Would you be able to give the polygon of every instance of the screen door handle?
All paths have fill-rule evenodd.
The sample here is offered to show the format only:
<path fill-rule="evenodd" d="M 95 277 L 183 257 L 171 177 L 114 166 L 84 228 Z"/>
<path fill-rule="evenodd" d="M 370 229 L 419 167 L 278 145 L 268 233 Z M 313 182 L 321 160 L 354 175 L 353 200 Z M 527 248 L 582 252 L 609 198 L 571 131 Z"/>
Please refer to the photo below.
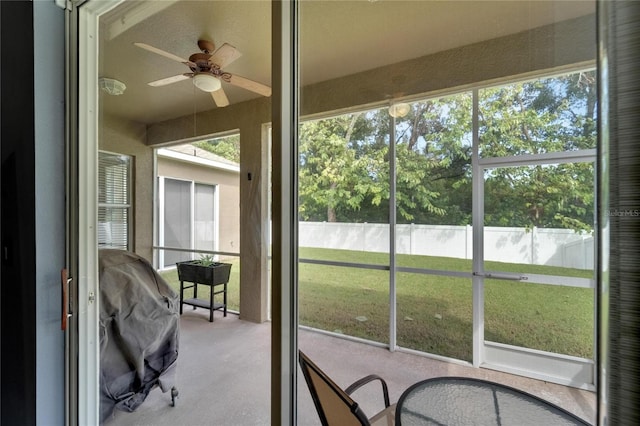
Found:
<path fill-rule="evenodd" d="M 61 315 L 61 330 L 67 330 L 67 319 L 71 316 L 68 311 L 69 301 L 69 285 L 72 279 L 68 277 L 68 272 L 66 268 L 61 270 L 61 299 L 62 304 Z"/>
<path fill-rule="evenodd" d="M 500 273 L 493 273 L 489 272 L 483 273 L 475 273 L 474 271 L 473 276 L 481 276 L 485 278 L 506 280 L 521 281 L 528 280 L 528 277 L 523 275 L 516 275 Z"/>

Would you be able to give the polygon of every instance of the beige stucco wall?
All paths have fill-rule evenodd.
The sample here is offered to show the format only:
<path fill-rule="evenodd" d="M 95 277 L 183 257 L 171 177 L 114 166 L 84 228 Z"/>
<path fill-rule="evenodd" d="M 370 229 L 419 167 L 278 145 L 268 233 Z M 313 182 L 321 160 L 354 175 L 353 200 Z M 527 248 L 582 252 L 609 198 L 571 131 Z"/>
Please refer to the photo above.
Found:
<path fill-rule="evenodd" d="M 219 204 L 218 208 L 219 218 L 218 229 L 219 235 L 218 244 L 218 250 L 233 253 L 240 253 L 240 207 L 239 172 L 217 169 L 201 165 L 164 157 L 158 155 L 157 162 L 158 176 L 189 180 L 199 183 L 216 185 L 218 193 Z"/>
<path fill-rule="evenodd" d="M 306 87 L 301 90 L 301 116 L 311 116 L 368 106 L 388 104 L 390 95 L 399 93 L 404 97 L 424 96 L 499 81 L 516 76 L 527 76 L 543 70 L 560 70 L 587 64 L 595 64 L 596 53 L 595 16 L 591 15 L 525 32 L 454 49 Z M 261 98 L 197 114 L 195 135 L 206 136 L 239 129 L 241 140 L 240 206 L 241 273 L 240 310 L 243 319 L 259 322 L 267 320 L 267 237 L 268 233 L 267 168 L 268 164 L 266 139 L 263 124 L 271 122 L 271 98 Z M 194 135 L 194 116 L 189 116 L 150 125 L 147 129 L 147 146 L 159 146 L 192 139 Z M 148 211 L 146 203 L 149 188 L 137 188 L 142 184 L 136 183 L 136 190 L 143 199 L 136 200 L 137 218 Z M 151 222 L 149 218 L 149 231 L 137 229 L 135 249 L 146 250 L 151 232 Z M 139 151 L 140 161 L 135 163 L 137 176 L 147 176 L 146 155 Z M 138 142 L 145 139 L 137 130 Z M 247 179 L 250 172 L 253 179 Z"/>

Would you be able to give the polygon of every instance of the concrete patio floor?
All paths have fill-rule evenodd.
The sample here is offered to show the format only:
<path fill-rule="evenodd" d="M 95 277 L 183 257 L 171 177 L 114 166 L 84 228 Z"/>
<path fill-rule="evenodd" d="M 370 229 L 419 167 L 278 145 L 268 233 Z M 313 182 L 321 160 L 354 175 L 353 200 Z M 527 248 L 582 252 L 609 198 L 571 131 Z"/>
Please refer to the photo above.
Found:
<path fill-rule="evenodd" d="M 109 426 L 143 425 L 148 426 L 194 426 L 215 425 L 248 426 L 270 424 L 270 323 L 256 324 L 243 321 L 231 313 L 225 318 L 217 311 L 214 323 L 209 323 L 207 311 L 200 309 L 194 311 L 187 309 L 181 318 L 177 384 L 180 393 L 175 407 L 170 406 L 171 396 L 157 388 L 152 390 L 145 402 L 133 413 L 117 412 L 103 424 Z M 386 349 L 301 329 L 299 333 L 299 347 L 338 384 L 345 387 L 363 376 L 374 373 L 380 375 L 387 381 L 392 402 L 396 402 L 403 390 L 421 379 L 447 375 L 475 377 L 498 382 L 521 389 L 556 404 L 594 424 L 596 399 L 595 393 L 495 371 L 464 366 L 400 352 L 391 352 Z M 320 423 L 302 374 L 298 368 L 298 425 L 312 426 Z M 369 416 L 383 408 L 380 388 L 374 384 L 357 391 L 353 396 Z"/>

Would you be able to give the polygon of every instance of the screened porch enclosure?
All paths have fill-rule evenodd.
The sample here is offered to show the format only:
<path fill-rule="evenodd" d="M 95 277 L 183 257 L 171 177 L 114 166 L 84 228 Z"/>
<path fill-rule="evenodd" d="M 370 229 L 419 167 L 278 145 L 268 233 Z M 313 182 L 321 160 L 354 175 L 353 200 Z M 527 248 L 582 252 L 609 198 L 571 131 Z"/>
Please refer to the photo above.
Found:
<path fill-rule="evenodd" d="M 595 329 L 595 256 L 593 235 L 595 207 L 596 88 L 594 68 L 577 68 L 560 73 L 545 73 L 525 79 L 506 79 L 499 85 L 478 86 L 462 92 L 302 122 L 300 132 L 300 279 L 299 283 L 300 325 L 381 344 L 397 350 L 417 351 L 433 356 L 530 376 L 587 389 L 594 389 Z"/>

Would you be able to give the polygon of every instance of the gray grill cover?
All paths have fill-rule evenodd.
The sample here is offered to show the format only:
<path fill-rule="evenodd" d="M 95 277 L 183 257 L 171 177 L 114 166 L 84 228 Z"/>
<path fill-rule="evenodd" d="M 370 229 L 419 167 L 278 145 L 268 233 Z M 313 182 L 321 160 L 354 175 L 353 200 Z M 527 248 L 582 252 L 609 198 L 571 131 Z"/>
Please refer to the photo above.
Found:
<path fill-rule="evenodd" d="M 174 386 L 179 334 L 178 296 L 155 270 L 150 263 L 136 254 L 119 250 L 104 249 L 99 252 L 100 319 L 100 401 L 101 422 L 113 413 L 114 408 L 131 412 L 143 403 L 150 390 L 158 384 L 164 393 Z"/>

